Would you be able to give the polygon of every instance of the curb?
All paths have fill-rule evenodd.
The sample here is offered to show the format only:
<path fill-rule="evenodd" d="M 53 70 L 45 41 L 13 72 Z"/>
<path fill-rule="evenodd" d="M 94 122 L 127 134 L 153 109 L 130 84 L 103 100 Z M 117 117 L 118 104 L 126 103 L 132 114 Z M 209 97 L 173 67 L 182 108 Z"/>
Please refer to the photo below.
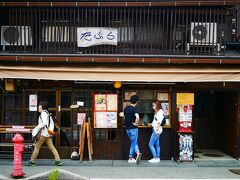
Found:
<path fill-rule="evenodd" d="M 77 174 L 75 174 L 70 172 L 62 169 L 54 169 L 59 171 L 59 175 L 58 179 L 64 179 L 79 180 L 87 180 L 91 179 Z M 33 176 L 31 176 L 23 179 L 26 180 L 37 180 L 48 179 L 48 177 L 51 171 L 46 171 L 48 172 L 44 172 Z"/>

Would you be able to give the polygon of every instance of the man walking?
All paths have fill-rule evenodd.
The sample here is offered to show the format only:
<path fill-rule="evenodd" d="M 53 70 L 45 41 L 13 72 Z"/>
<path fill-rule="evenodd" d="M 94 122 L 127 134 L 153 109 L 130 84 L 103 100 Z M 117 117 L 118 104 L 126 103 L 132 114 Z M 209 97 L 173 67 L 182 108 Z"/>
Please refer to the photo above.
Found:
<path fill-rule="evenodd" d="M 51 135 L 48 133 L 48 129 L 47 128 L 50 120 L 49 118 L 49 114 L 47 110 L 49 108 L 47 107 L 48 103 L 43 101 L 41 102 L 39 102 L 38 110 L 40 113 L 38 120 L 38 126 L 34 129 L 38 129 L 42 132 L 40 132 L 40 137 L 38 137 L 36 144 L 35 144 L 33 153 L 31 157 L 31 160 L 25 165 L 30 166 L 35 166 L 35 163 L 41 147 L 44 143 L 46 143 L 48 147 L 53 154 L 55 159 L 55 165 L 60 166 L 62 165 L 59 155 L 56 149 L 53 144 Z"/>
<path fill-rule="evenodd" d="M 132 97 L 131 95 L 130 102 L 131 104 L 124 109 L 124 115 L 126 132 L 131 142 L 131 145 L 129 153 L 129 158 L 128 162 L 131 163 L 135 163 L 139 164 L 141 159 L 141 155 L 138 144 L 137 139 L 138 141 L 138 128 L 137 126 L 139 122 L 139 115 L 135 106 L 136 106 L 139 99 L 138 96 L 134 95 Z M 135 153 L 137 154 L 136 159 L 134 157 Z"/>

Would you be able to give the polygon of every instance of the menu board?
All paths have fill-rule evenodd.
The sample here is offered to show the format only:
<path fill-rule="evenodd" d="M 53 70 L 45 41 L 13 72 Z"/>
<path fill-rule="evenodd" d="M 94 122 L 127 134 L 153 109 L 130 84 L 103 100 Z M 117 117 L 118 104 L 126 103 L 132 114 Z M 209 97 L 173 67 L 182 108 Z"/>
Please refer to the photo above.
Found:
<path fill-rule="evenodd" d="M 192 121 L 192 105 L 180 105 L 178 106 L 179 110 L 179 121 Z"/>
<path fill-rule="evenodd" d="M 159 92 L 161 93 L 157 93 L 157 99 L 161 101 L 168 101 L 168 93 Z"/>
<path fill-rule="evenodd" d="M 118 102 L 118 95 L 116 94 L 95 94 L 94 97 L 94 128 L 117 128 L 117 120 Z"/>
<path fill-rule="evenodd" d="M 106 97 L 107 98 L 105 94 L 96 94 L 94 97 L 94 110 L 97 111 L 106 111 L 107 107 L 107 101 Z"/>
<path fill-rule="evenodd" d="M 179 160 L 182 161 L 193 161 L 193 139 L 192 134 L 179 134 Z"/>
<path fill-rule="evenodd" d="M 95 126 L 95 128 L 117 128 L 117 112 L 95 112 L 96 121 Z"/>
<path fill-rule="evenodd" d="M 107 96 L 107 111 L 117 111 L 118 107 L 117 109 L 117 98 L 118 98 L 117 94 L 110 94 L 108 95 Z"/>

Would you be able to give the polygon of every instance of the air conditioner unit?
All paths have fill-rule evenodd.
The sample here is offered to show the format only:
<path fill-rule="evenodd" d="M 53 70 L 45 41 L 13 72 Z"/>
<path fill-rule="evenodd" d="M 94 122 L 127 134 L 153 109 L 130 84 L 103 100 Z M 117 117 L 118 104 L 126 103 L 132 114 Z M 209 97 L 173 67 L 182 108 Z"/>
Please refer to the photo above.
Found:
<path fill-rule="evenodd" d="M 198 22 L 192 22 L 191 25 L 191 39 L 190 44 L 193 45 L 202 45 L 206 46 L 211 45 L 216 45 L 217 43 L 217 23 L 213 23 L 205 22 L 202 23 Z"/>
<path fill-rule="evenodd" d="M 10 45 L 21 46 L 25 46 L 32 45 L 32 34 L 31 27 L 29 26 L 1 26 L 1 45 Z"/>

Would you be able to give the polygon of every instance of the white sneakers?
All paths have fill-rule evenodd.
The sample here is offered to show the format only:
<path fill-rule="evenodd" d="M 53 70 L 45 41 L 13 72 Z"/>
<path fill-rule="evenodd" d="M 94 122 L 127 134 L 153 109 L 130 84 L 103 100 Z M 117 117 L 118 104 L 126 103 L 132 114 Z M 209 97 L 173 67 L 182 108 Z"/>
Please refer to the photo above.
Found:
<path fill-rule="evenodd" d="M 153 158 L 150 160 L 147 161 L 150 163 L 159 163 L 160 162 L 160 158 Z M 138 164 L 140 162 L 137 163 L 137 160 L 133 158 L 130 158 L 128 161 L 128 163 L 136 163 Z M 139 162 L 141 159 L 141 155 L 140 153 Z"/>
<path fill-rule="evenodd" d="M 130 158 L 128 161 L 128 163 L 136 163 L 136 160 L 134 158 Z"/>
<path fill-rule="evenodd" d="M 150 163 L 159 163 L 160 162 L 160 158 L 153 158 L 150 160 L 147 161 Z"/>

